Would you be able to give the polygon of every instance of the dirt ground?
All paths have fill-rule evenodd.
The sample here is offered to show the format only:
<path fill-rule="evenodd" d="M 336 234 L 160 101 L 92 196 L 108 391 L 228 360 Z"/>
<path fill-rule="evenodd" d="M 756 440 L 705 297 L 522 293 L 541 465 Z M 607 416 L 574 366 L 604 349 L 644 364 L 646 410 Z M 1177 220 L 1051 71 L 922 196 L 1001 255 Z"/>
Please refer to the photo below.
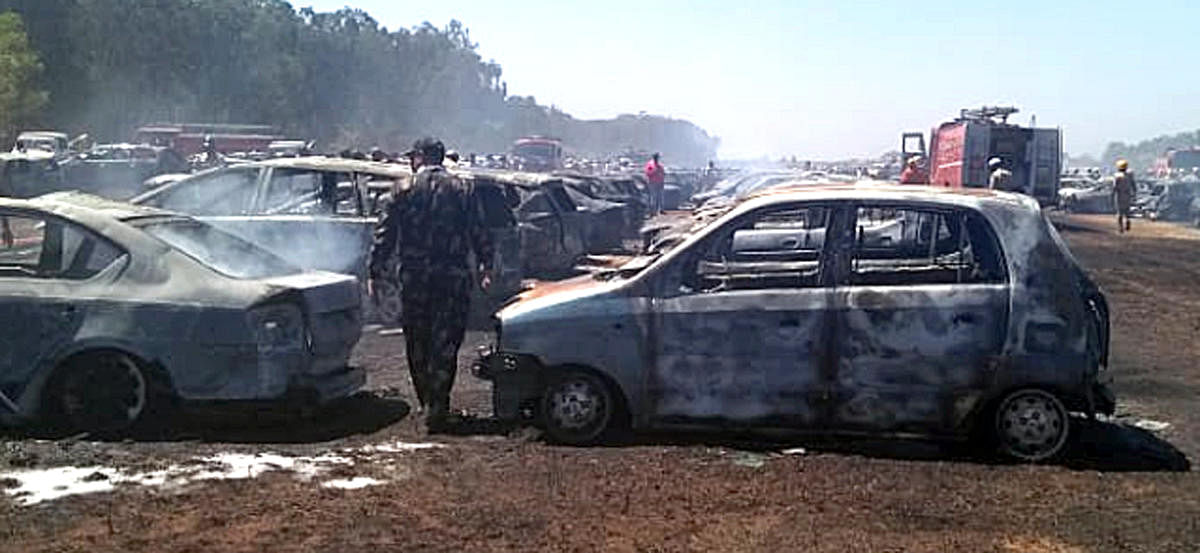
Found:
<path fill-rule="evenodd" d="M 84 439 L 48 440 L 26 435 L 0 436 L 0 470 L 100 465 L 147 471 L 222 451 L 314 455 L 385 443 L 435 441 L 442 447 L 370 455 L 358 463 L 334 469 L 334 475 L 374 477 L 381 483 L 357 490 L 330 489 L 282 470 L 255 478 L 203 481 L 175 487 L 119 486 L 115 492 L 82 495 L 26 506 L 0 494 L 0 551 L 346 551 L 364 548 L 381 551 L 692 551 L 966 551 L 1043 552 L 1200 550 L 1200 477 L 1186 468 L 1200 453 L 1200 285 L 1200 233 L 1174 225 L 1137 221 L 1131 235 L 1117 235 L 1109 217 L 1065 216 L 1057 219 L 1075 254 L 1107 292 L 1113 315 L 1112 375 L 1120 406 L 1116 422 L 1083 422 L 1066 460 L 1050 467 L 1003 464 L 960 446 L 907 442 L 808 441 L 788 444 L 753 442 L 738 436 L 640 436 L 618 446 L 581 449 L 545 445 L 533 431 L 501 429 L 481 418 L 458 435 L 425 437 L 411 411 L 413 394 L 403 371 L 403 337 L 367 331 L 354 358 L 369 371 L 368 392 L 340 405 L 311 423 L 287 424 L 274 412 L 204 410 L 186 415 L 171 435 L 135 442 L 95 442 Z M 490 386 L 462 372 L 455 390 L 455 405 L 484 418 L 488 413 Z M 487 341 L 486 333 L 472 331 L 463 350 L 464 369 L 473 347 Z"/>

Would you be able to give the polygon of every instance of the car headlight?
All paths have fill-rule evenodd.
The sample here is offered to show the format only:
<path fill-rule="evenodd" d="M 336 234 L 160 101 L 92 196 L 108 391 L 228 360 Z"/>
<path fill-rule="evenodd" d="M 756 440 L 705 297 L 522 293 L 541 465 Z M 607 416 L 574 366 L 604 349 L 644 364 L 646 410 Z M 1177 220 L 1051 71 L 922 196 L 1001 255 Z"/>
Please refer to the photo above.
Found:
<path fill-rule="evenodd" d="M 282 352 L 299 351 L 303 349 L 308 341 L 306 328 L 302 312 L 297 306 L 289 304 L 279 304 L 253 308 L 248 314 L 248 320 L 260 352 Z"/>

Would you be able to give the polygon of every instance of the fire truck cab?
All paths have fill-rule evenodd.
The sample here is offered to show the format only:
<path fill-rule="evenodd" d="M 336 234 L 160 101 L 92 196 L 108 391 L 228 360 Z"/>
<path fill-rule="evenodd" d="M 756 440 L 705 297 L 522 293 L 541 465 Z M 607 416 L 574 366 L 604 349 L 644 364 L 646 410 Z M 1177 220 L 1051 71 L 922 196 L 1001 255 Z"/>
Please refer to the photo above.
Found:
<path fill-rule="evenodd" d="M 1044 206 L 1056 203 L 1061 169 L 1061 131 L 1056 128 L 1031 128 L 1008 123 L 1007 118 L 1018 111 L 1015 107 L 985 107 L 977 109 L 963 109 L 956 120 L 944 123 L 931 130 L 929 145 L 928 170 L 931 185 L 955 188 L 986 188 L 989 183 L 988 159 L 999 158 L 1004 168 L 1012 172 L 1010 190 L 1024 193 L 1035 198 Z M 924 154 L 924 151 L 912 151 L 915 145 L 923 150 L 923 141 L 912 140 L 916 133 L 906 133 L 902 139 L 902 151 L 905 159 L 914 154 Z"/>

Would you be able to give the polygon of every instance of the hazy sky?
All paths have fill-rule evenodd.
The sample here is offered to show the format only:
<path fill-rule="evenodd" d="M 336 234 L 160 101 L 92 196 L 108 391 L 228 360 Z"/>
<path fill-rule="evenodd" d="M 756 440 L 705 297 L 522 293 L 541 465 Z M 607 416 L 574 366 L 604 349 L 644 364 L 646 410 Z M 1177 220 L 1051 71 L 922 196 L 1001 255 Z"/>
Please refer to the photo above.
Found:
<path fill-rule="evenodd" d="M 642 111 L 689 119 L 722 139 L 722 157 L 794 155 L 819 159 L 878 154 L 897 147 L 902 130 L 928 130 L 934 123 L 954 117 L 961 107 L 1012 103 L 1022 110 L 1015 119 L 1025 124 L 1034 113 L 1040 126 L 1061 126 L 1068 153 L 1098 153 L 1111 140 L 1134 141 L 1162 134 L 1200 128 L 1200 70 L 1194 63 L 1200 41 L 1200 1 L 1125 2 L 1057 0 L 987 2 L 978 0 L 901 2 L 766 0 L 734 2 L 692 1 L 461 0 L 445 2 L 399 2 L 392 0 L 293 0 L 294 6 L 329 11 L 348 5 L 367 11 L 388 28 L 410 27 L 427 20 L 440 28 L 453 18 L 465 23 L 484 58 L 500 62 L 510 94 L 531 95 L 581 118 L 600 118 Z"/>

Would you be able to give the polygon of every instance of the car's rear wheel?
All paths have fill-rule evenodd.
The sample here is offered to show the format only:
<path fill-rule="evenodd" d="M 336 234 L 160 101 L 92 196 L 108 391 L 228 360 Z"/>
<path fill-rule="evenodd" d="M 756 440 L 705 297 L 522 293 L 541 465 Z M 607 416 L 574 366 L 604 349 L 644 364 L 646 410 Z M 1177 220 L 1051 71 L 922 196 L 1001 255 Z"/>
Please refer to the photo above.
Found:
<path fill-rule="evenodd" d="M 1060 399 L 1048 391 L 1032 388 L 1015 390 L 1002 398 L 994 412 L 994 430 L 999 452 L 1014 459 L 1027 462 L 1041 462 L 1051 459 L 1060 454 L 1065 447 L 1070 430 L 1070 420 L 1066 407 Z"/>
<path fill-rule="evenodd" d="M 618 408 L 614 391 L 599 377 L 589 372 L 580 370 L 571 370 L 551 375 L 543 391 L 540 411 L 547 435 L 555 442 L 573 445 L 589 445 L 599 442 L 610 428 L 615 418 L 615 413 Z"/>
<path fill-rule="evenodd" d="M 53 425 L 65 430 L 104 435 L 116 435 L 128 433 L 146 422 L 150 413 L 158 408 L 162 400 L 161 383 L 145 364 L 124 353 L 113 351 L 101 351 L 79 355 L 67 361 L 56 373 L 48 389 L 46 409 Z"/>

